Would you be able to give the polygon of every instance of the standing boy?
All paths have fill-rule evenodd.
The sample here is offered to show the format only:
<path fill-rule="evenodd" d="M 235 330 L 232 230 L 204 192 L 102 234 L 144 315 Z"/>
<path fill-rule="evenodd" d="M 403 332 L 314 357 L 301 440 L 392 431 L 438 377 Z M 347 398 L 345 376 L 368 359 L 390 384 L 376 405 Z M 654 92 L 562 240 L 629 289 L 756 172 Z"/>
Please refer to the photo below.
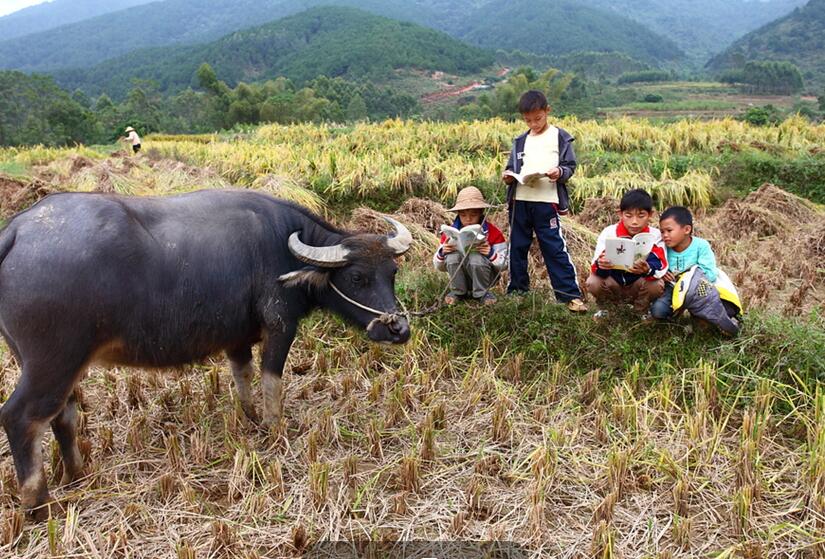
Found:
<path fill-rule="evenodd" d="M 515 139 L 506 170 L 521 175 L 539 173 L 542 178 L 523 184 L 517 183 L 515 178 L 505 173 L 502 178 L 509 186 L 507 195 L 511 228 L 510 279 L 507 293 L 525 293 L 529 290 L 528 253 L 535 232 L 556 298 L 565 303 L 570 311 L 584 313 L 587 309 L 582 298 L 574 265 L 569 255 L 561 227 L 560 216 L 570 211 L 566 184 L 575 171 L 576 160 L 572 145 L 574 138 L 564 130 L 550 125 L 547 120 L 550 109 L 546 97 L 541 92 L 533 90 L 521 95 L 518 108 L 530 130 Z"/>
<path fill-rule="evenodd" d="M 633 189 L 624 194 L 620 202 L 619 211 L 619 222 L 604 229 L 599 236 L 591 265 L 591 273 L 586 282 L 587 291 L 595 298 L 600 309 L 595 315 L 597 319 L 607 316 L 607 310 L 602 308 L 607 301 L 632 303 L 636 311 L 646 316 L 652 302 L 662 295 L 664 288 L 663 277 L 667 271 L 667 263 L 665 249 L 659 230 L 649 226 L 653 213 L 653 199 L 644 189 Z M 606 238 L 631 238 L 640 233 L 653 233 L 657 239 L 651 251 L 645 259 L 640 259 L 627 271 L 615 269 L 605 255 Z"/>

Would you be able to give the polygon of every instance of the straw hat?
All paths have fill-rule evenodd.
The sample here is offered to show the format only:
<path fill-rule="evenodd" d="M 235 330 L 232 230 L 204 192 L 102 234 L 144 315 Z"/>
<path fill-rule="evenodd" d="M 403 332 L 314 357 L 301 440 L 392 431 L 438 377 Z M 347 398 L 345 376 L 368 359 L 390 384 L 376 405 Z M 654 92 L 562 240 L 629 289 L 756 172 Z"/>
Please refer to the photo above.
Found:
<path fill-rule="evenodd" d="M 473 186 L 469 186 L 462 189 L 457 196 L 455 206 L 449 209 L 448 211 L 455 212 L 471 209 L 486 209 L 492 207 L 485 202 L 483 195 L 479 189 Z"/>
<path fill-rule="evenodd" d="M 132 127 L 130 126 L 125 129 L 125 132 L 131 132 L 136 130 Z"/>

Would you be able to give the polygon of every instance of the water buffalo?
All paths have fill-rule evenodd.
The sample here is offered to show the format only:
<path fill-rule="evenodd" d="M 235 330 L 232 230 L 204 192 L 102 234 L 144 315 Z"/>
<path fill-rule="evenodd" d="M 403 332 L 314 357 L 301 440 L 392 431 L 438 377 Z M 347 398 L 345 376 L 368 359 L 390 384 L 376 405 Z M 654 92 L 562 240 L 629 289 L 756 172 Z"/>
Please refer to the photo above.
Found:
<path fill-rule="evenodd" d="M 315 308 L 325 308 L 366 329 L 370 340 L 404 344 L 410 336 L 408 319 L 398 314 L 394 291 L 395 257 L 407 251 L 412 240 L 407 228 L 387 217 L 397 232 L 391 236 L 341 231 L 300 206 L 253 191 L 201 191 L 176 196 L 142 198 L 92 193 L 52 194 L 12 219 L 0 233 L 0 330 L 22 370 L 19 382 L 0 413 L 14 460 L 22 505 L 36 518 L 47 516 L 50 499 L 39 445 L 50 423 L 64 462 L 63 484 L 75 480 L 81 472 L 82 461 L 76 442 L 76 405 L 73 389 L 91 363 L 163 368 L 189 363 L 223 350 L 230 361 L 238 398 L 248 418 L 258 420 L 251 396 L 252 346 L 262 340 L 261 363 L 264 425 L 279 421 L 281 413 L 281 375 L 299 320 Z"/>

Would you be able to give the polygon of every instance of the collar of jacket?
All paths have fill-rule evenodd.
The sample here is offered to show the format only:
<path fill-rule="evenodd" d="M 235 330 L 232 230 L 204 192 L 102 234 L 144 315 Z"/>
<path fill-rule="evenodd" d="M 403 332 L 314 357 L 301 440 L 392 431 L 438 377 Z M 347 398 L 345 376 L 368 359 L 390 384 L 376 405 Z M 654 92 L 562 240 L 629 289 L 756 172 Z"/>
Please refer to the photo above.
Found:
<path fill-rule="evenodd" d="M 616 230 L 617 237 L 622 237 L 631 238 L 633 237 L 626 228 L 621 220 L 618 223 Z M 646 226 L 640 233 L 646 233 L 650 232 L 650 227 Z"/>

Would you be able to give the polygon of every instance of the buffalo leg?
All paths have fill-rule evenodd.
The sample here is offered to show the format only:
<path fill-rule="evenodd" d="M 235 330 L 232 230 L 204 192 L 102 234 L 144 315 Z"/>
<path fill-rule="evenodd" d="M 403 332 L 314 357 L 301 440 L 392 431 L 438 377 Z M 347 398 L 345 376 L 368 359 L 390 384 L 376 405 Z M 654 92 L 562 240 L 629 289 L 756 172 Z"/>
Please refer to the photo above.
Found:
<path fill-rule="evenodd" d="M 248 347 L 227 353 L 230 362 L 237 395 L 242 409 L 249 420 L 255 423 L 259 423 L 259 418 L 253 402 L 251 385 L 254 372 L 254 368 L 252 364 L 252 357 L 251 348 Z"/>
<path fill-rule="evenodd" d="M 262 353 L 262 361 L 261 366 L 262 376 L 261 380 L 263 396 L 263 422 L 265 426 L 270 427 L 279 423 L 282 416 L 282 378 L 283 369 L 290 347 L 294 339 L 296 329 L 294 325 L 267 332 Z"/>
<path fill-rule="evenodd" d="M 63 409 L 51 422 L 52 429 L 59 446 L 63 462 L 63 473 L 61 485 L 70 484 L 80 476 L 83 466 L 82 458 L 77 445 L 77 403 L 74 393 L 72 393 Z"/>
<path fill-rule="evenodd" d="M 9 399 L 0 410 L 0 419 L 7 435 L 16 470 L 22 507 L 36 520 L 42 520 L 48 517 L 49 512 L 47 504 L 51 501 L 44 470 L 41 444 L 43 436 L 51 421 L 57 417 L 63 410 L 76 378 L 76 371 L 64 377 L 54 375 L 43 378 L 32 374 L 28 367 L 24 365 L 22 378 Z M 70 467 L 78 464 L 72 463 Z"/>

